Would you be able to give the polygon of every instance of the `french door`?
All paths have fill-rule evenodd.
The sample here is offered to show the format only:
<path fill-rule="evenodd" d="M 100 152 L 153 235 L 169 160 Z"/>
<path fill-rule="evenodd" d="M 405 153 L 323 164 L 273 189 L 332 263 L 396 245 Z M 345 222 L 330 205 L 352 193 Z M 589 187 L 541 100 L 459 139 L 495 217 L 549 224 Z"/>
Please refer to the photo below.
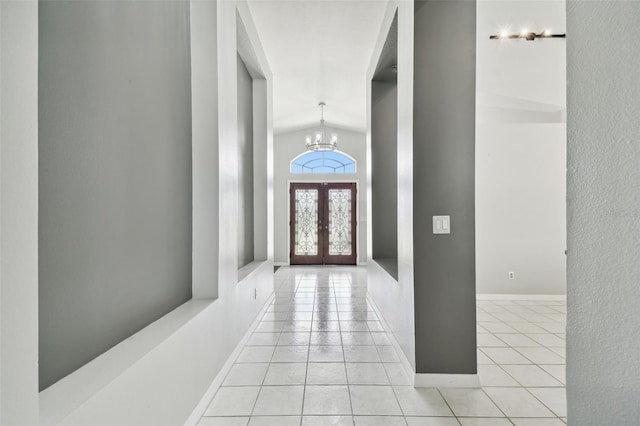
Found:
<path fill-rule="evenodd" d="M 302 264 L 356 264 L 356 183 L 290 183 L 290 261 L 291 265 Z"/>

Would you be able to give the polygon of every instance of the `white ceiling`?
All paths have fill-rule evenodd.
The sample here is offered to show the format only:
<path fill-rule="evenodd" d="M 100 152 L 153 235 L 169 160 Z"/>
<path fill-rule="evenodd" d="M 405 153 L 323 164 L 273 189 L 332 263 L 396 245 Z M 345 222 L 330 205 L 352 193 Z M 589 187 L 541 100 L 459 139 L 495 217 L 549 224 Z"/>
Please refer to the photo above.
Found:
<path fill-rule="evenodd" d="M 274 130 L 278 133 L 315 125 L 319 122 L 320 110 L 317 105 L 320 100 L 326 102 L 325 117 L 326 125 L 361 131 L 366 128 L 366 88 L 365 75 L 380 28 L 387 2 L 383 0 L 366 1 L 358 0 L 277 0 L 249 0 L 248 4 L 274 77 Z"/>

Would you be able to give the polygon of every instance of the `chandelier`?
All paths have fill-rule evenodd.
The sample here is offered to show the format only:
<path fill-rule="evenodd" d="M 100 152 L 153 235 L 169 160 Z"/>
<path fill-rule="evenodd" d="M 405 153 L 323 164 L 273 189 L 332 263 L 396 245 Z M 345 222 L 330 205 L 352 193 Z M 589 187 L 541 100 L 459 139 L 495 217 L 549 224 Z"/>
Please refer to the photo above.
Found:
<path fill-rule="evenodd" d="M 325 104 L 324 102 L 320 102 L 319 105 L 321 109 L 321 113 L 320 126 L 313 137 L 309 135 L 305 136 L 306 145 L 307 149 L 311 151 L 335 151 L 337 148 L 337 134 L 331 134 L 330 137 L 327 135 L 324 124 L 324 118 L 323 111 Z"/>

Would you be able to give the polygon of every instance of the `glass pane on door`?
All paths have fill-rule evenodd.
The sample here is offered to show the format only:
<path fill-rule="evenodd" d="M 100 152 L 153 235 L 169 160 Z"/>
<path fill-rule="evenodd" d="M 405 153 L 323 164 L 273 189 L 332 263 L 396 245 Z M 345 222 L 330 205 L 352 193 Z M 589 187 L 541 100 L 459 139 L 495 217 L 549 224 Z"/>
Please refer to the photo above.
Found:
<path fill-rule="evenodd" d="M 352 193 L 351 189 L 329 189 L 328 194 L 328 247 L 329 255 L 351 255 L 352 251 Z"/>
<path fill-rule="evenodd" d="M 295 228 L 294 255 L 313 256 L 318 255 L 318 197 L 318 189 L 295 189 Z"/>

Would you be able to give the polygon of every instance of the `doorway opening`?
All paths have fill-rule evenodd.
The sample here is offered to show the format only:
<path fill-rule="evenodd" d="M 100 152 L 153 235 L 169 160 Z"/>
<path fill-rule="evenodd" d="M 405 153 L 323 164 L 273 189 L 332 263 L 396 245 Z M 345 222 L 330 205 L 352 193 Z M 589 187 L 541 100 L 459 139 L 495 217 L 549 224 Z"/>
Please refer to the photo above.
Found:
<path fill-rule="evenodd" d="M 356 265 L 356 196 L 357 192 L 356 183 L 290 183 L 290 265 Z"/>

